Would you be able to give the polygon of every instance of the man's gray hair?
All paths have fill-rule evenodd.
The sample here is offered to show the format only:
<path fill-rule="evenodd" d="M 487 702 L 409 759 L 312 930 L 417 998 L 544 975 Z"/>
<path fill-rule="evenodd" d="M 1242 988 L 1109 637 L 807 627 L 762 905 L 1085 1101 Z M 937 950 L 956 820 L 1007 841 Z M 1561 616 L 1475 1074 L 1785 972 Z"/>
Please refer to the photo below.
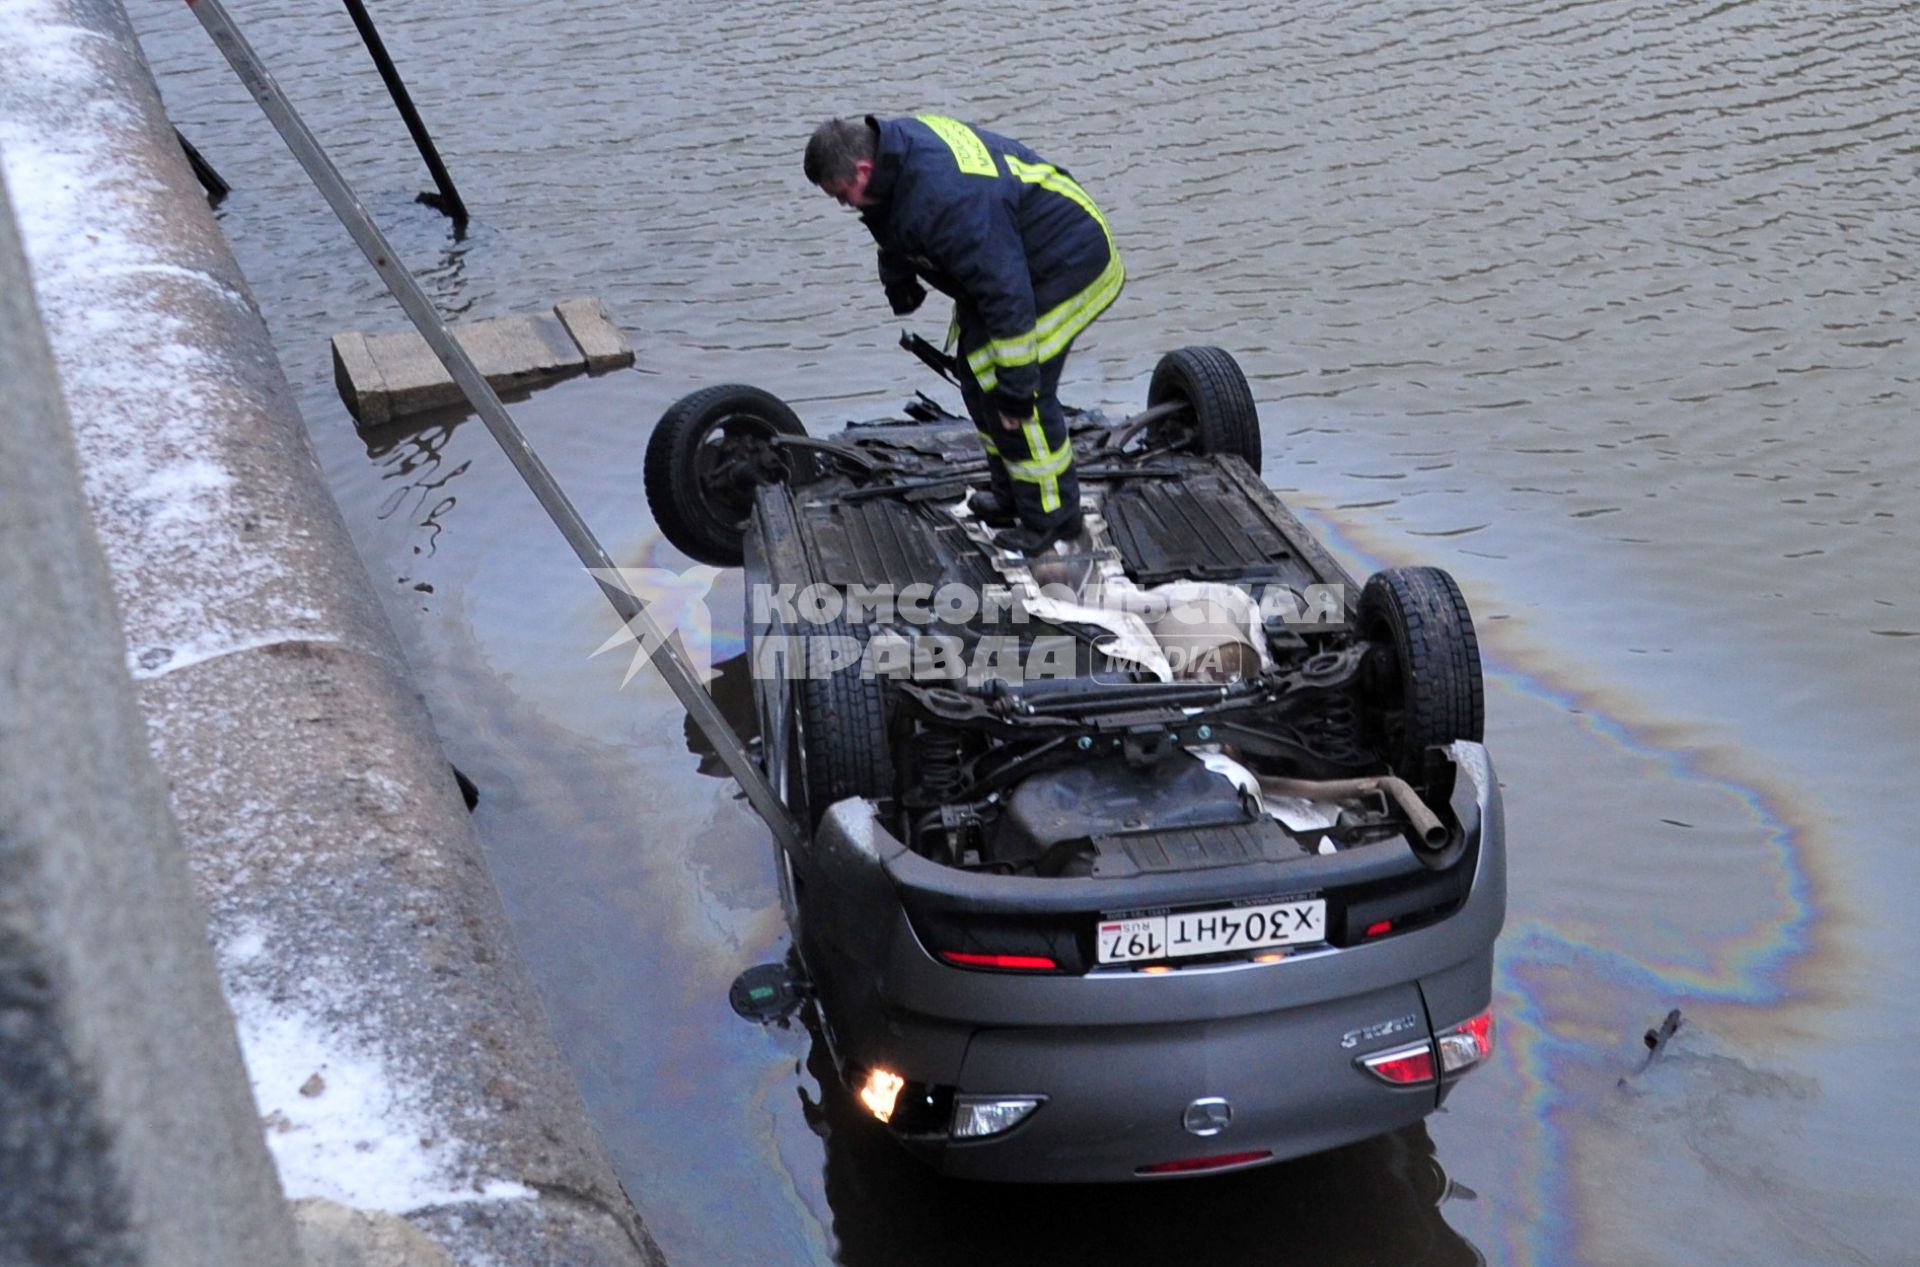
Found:
<path fill-rule="evenodd" d="M 872 161 L 877 154 L 877 140 L 873 129 L 865 119 L 835 118 L 822 123 L 814 132 L 805 149 L 804 169 L 807 180 L 818 186 L 846 182 L 855 176 L 855 163 L 863 160 Z"/>

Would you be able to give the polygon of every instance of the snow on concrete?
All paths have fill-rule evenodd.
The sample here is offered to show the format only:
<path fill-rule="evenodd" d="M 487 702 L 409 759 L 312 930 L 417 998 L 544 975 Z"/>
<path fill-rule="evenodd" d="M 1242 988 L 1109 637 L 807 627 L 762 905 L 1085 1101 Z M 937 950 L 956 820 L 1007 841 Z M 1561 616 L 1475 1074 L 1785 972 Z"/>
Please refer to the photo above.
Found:
<path fill-rule="evenodd" d="M 254 1092 L 288 1198 L 323 1197 L 358 1208 L 403 1214 L 436 1205 L 534 1196 L 530 1189 L 505 1179 L 460 1183 L 456 1177 L 468 1169 L 461 1161 L 459 1144 L 412 1103 L 377 1055 L 342 1042 L 344 1035 L 317 1017 L 287 1007 L 236 998 L 236 1016 Z"/>
<path fill-rule="evenodd" d="M 156 677 L 224 656 L 264 647 L 297 642 L 332 642 L 337 640 L 313 636 L 309 629 L 297 628 L 271 629 L 252 634 L 243 634 L 216 626 L 203 627 L 199 635 L 175 639 L 174 645 L 149 649 L 131 657 L 131 674 L 137 679 Z"/>
<path fill-rule="evenodd" d="M 73 24 L 67 0 L 0 0 L 0 161 L 74 427 L 81 477 L 121 604 L 131 672 L 147 679 L 250 648 L 290 641 L 340 641 L 326 614 L 332 599 L 285 559 L 299 516 L 257 532 L 261 484 L 257 445 L 280 443 L 276 433 L 239 424 L 259 408 L 259 369 L 226 346 L 224 318 L 237 330 L 256 318 L 235 282 L 179 263 L 204 257 L 216 268 L 222 252 L 165 212 L 172 190 L 153 173 L 171 156 L 172 137 L 151 128 L 124 80 L 134 72 L 117 42 Z M 363 1002 L 370 984 L 326 956 L 297 953 L 292 931 L 225 921 L 215 945 L 270 1147 L 289 1197 L 325 1197 L 359 1208 L 404 1213 L 436 1205 L 533 1198 L 532 1190 L 478 1169 L 483 1158 L 460 1137 L 487 1109 L 434 1097 L 428 1071 L 412 1067 L 403 1042 L 381 1035 Z M 237 786 L 227 813 L 234 854 L 265 867 L 288 847 L 288 806 L 256 804 Z M 405 788 L 375 773 L 366 791 L 377 808 L 404 804 Z"/>
<path fill-rule="evenodd" d="M 362 1209 L 404 1214 L 440 1205 L 520 1199 L 538 1195 L 520 1183 L 479 1175 L 466 1150 L 373 1035 L 339 1018 L 351 1015 L 356 986 L 346 981 L 309 977 L 298 1000 L 273 997 L 247 986 L 251 965 L 268 953 L 268 938 L 258 927 L 244 926 L 230 931 L 219 953 L 255 1098 L 287 1198 L 322 1197 Z"/>
<path fill-rule="evenodd" d="M 106 73 L 116 48 L 100 34 L 60 21 L 66 7 L 57 0 L 0 0 L 0 157 L 42 314 L 72 415 L 85 490 L 96 516 L 123 610 L 130 668 L 147 677 L 263 642 L 264 631 L 315 641 L 329 636 L 301 583 L 261 541 L 249 539 L 221 429 L 204 422 L 232 404 L 250 370 L 228 365 L 226 351 L 196 340 L 196 324 L 169 310 L 188 298 L 200 306 L 249 306 L 245 295 L 216 275 L 180 266 L 172 228 L 153 209 L 166 189 L 152 173 L 156 141 Z"/>

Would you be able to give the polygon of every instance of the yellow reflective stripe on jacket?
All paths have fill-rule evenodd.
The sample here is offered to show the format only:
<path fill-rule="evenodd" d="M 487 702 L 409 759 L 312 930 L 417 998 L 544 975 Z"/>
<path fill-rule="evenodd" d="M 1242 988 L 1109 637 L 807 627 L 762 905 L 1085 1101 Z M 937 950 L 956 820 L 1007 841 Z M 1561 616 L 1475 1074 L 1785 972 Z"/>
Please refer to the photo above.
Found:
<path fill-rule="evenodd" d="M 991 391 L 997 383 L 998 370 L 1034 363 L 1038 357 L 1038 347 L 1035 335 L 1030 332 L 1008 338 L 991 340 L 968 354 L 968 365 L 983 390 Z"/>
<path fill-rule="evenodd" d="M 998 457 L 999 451 L 995 440 L 990 434 L 984 431 L 976 430 L 985 451 L 990 455 Z"/>
<path fill-rule="evenodd" d="M 1057 357 L 1076 336 L 1115 299 L 1126 277 L 1107 222 L 1095 203 L 1077 183 L 1049 163 L 1029 164 L 1010 155 L 1005 158 L 1010 172 L 1023 181 L 1038 186 L 1071 200 L 1098 223 L 1109 248 L 1109 262 L 1089 286 L 1039 317 L 1035 327 L 1036 359 L 1043 362 Z"/>
<path fill-rule="evenodd" d="M 959 170 L 965 174 L 997 178 L 999 172 L 986 145 L 970 127 L 952 118 L 929 114 L 915 117 L 929 128 L 952 152 Z"/>
<path fill-rule="evenodd" d="M 1047 361 L 1061 355 L 1072 340 L 1117 298 L 1126 277 L 1117 253 L 1113 253 L 1110 246 L 1109 262 L 1097 278 L 1077 295 L 1045 314 L 1037 327 L 1036 360 Z"/>
<path fill-rule="evenodd" d="M 968 366 L 982 391 L 991 392 L 998 386 L 999 371 L 1054 359 L 1117 297 L 1125 281 L 1125 271 L 1113 242 L 1109 224 L 1089 195 L 1077 183 L 1049 163 L 1027 163 L 1011 155 L 1003 155 L 1009 171 L 1025 183 L 1036 184 L 1075 203 L 1099 225 L 1109 251 L 1108 262 L 1097 277 L 1083 289 L 1040 316 L 1031 331 L 991 340 L 968 354 Z M 920 117 L 953 151 L 961 170 L 993 175 L 992 156 L 971 128 L 954 120 L 930 115 Z"/>
<path fill-rule="evenodd" d="M 1032 363 L 1036 359 L 1037 341 L 1035 331 L 1029 331 L 1019 335 L 991 340 L 975 353 L 985 352 L 997 367 L 1006 368 Z"/>
<path fill-rule="evenodd" d="M 1071 437 L 1066 435 L 1057 448 L 1049 448 L 1037 410 L 1022 426 L 1032 458 L 1028 460 L 1006 460 L 1005 465 L 1010 478 L 1038 485 L 1042 513 L 1051 513 L 1061 506 L 1059 478 L 1071 468 L 1073 456 Z"/>

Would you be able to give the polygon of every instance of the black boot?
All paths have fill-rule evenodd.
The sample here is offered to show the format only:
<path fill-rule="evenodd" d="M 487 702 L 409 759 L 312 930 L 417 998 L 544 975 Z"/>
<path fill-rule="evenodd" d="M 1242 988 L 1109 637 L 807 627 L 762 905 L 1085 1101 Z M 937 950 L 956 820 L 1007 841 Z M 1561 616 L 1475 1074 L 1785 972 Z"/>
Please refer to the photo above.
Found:
<path fill-rule="evenodd" d="M 1003 530 L 993 535 L 994 544 L 1002 549 L 1028 556 L 1038 555 L 1056 543 L 1078 537 L 1084 528 L 1082 513 L 1076 512 L 1069 517 L 1050 527 L 1036 529 L 1024 525 Z"/>
<path fill-rule="evenodd" d="M 1016 512 L 1012 504 L 998 493 L 990 489 L 974 491 L 967 503 L 972 514 L 989 527 L 1010 527 L 1016 523 Z"/>

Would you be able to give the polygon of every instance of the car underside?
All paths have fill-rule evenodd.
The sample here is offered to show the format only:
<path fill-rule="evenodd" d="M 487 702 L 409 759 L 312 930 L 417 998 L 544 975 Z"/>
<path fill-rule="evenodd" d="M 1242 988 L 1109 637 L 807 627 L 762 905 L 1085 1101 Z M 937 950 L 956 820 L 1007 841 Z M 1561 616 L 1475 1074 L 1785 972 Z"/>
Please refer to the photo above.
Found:
<path fill-rule="evenodd" d="M 832 440 L 809 439 L 751 388 L 709 388 L 670 410 L 649 453 L 649 495 L 669 537 L 698 557 L 746 566 L 749 644 L 764 770 L 812 836 L 780 857 L 783 898 L 821 1021 L 848 1087 L 910 1148 L 953 1175 L 1020 1180 L 1120 1180 L 1234 1169 L 1316 1150 L 1418 1121 L 1490 1050 L 1491 949 L 1505 909 L 1500 801 L 1481 740 L 1482 692 L 1477 645 L 1461 591 L 1437 568 L 1387 569 L 1359 587 L 1258 476 L 1261 452 L 1250 392 L 1226 354 L 1202 347 L 1169 354 L 1155 374 L 1146 412 L 1123 422 L 1072 414 L 1085 528 L 1036 558 L 1001 550 L 967 501 L 988 475 L 973 424 L 920 397 L 904 417 L 854 425 Z"/>

